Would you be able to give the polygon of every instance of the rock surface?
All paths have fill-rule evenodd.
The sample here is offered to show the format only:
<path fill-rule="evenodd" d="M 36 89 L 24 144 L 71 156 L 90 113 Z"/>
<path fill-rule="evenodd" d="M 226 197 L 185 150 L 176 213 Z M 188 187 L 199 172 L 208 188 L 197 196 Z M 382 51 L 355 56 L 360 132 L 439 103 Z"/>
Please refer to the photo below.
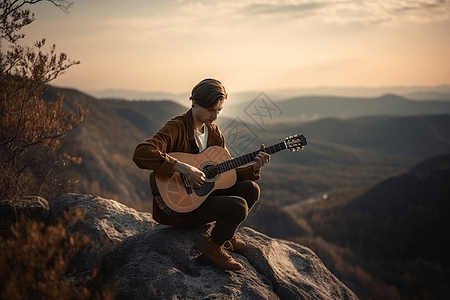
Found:
<path fill-rule="evenodd" d="M 357 299 L 356 295 L 334 276 L 310 249 L 294 243 L 269 237 L 247 227 L 238 230 L 238 235 L 247 242 L 248 248 L 240 254 L 232 253 L 233 257 L 246 267 L 238 272 L 224 271 L 210 265 L 206 265 L 200 260 L 201 248 L 213 225 L 208 225 L 195 229 L 182 229 L 157 224 L 148 213 L 138 212 L 115 201 L 93 196 L 69 194 L 61 197 L 52 204 L 51 212 L 54 217 L 70 208 L 79 207 L 86 211 L 86 219 L 80 230 L 91 235 L 94 243 L 100 243 L 104 245 L 101 252 L 96 252 L 98 260 L 101 256 L 100 274 L 102 278 L 101 286 L 114 286 L 117 293 L 116 299 L 327 299 Z"/>
<path fill-rule="evenodd" d="M 78 194 L 67 194 L 57 198 L 52 204 L 50 211 L 51 218 L 55 220 L 66 211 L 72 208 L 81 208 L 85 213 L 85 220 L 82 228 L 82 232 L 91 236 L 94 241 L 103 241 L 115 245 L 121 242 L 125 238 L 139 233 L 154 230 L 157 224 L 153 219 L 150 213 L 139 212 L 114 200 L 106 199 L 97 196 Z"/>

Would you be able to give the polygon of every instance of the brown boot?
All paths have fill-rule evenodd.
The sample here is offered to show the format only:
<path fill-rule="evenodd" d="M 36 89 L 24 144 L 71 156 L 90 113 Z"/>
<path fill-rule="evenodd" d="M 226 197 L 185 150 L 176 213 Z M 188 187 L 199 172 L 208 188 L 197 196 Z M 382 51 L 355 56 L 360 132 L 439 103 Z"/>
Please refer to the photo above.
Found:
<path fill-rule="evenodd" d="M 246 243 L 243 240 L 239 239 L 235 236 L 230 240 L 225 242 L 224 247 L 226 249 L 237 252 L 241 252 L 245 250 L 247 247 Z"/>
<path fill-rule="evenodd" d="M 223 270 L 239 270 L 244 267 L 239 263 L 234 260 L 229 253 L 225 250 L 223 246 L 218 245 L 209 237 L 205 243 L 202 251 L 203 255 L 202 254 L 202 259 L 208 263 L 210 263 Z"/>

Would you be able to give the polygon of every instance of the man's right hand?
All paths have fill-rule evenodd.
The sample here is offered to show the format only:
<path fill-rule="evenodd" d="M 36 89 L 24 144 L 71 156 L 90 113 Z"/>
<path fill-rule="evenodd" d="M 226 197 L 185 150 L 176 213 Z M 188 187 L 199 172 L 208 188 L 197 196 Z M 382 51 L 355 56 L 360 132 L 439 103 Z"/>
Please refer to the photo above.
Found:
<path fill-rule="evenodd" d="M 188 179 L 190 183 L 193 187 L 197 188 L 201 187 L 204 182 L 206 178 L 204 173 L 200 170 L 197 168 L 193 166 L 180 161 L 177 161 L 174 166 L 174 171 L 178 172 L 182 174 Z"/>

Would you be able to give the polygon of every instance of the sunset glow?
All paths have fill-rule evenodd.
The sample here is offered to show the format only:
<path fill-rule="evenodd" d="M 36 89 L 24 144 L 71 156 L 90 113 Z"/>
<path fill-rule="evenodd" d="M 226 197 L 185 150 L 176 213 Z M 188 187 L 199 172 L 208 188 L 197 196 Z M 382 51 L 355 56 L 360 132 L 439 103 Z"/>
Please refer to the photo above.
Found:
<path fill-rule="evenodd" d="M 125 89 L 177 93 L 188 92 L 201 78 L 212 77 L 221 80 L 230 91 L 306 88 L 322 86 L 362 86 L 369 87 L 407 85 L 431 85 L 450 84 L 450 0 L 423 0 L 343 1 L 339 0 L 253 1 L 154 1 L 84 0 L 74 2 L 68 15 L 49 3 L 42 3 L 31 7 L 37 20 L 22 31 L 27 35 L 23 42 L 30 45 L 37 40 L 45 37 L 49 45 L 55 43 L 58 51 L 67 53 L 72 60 L 81 60 L 81 65 L 73 67 L 53 84 L 82 90 Z"/>

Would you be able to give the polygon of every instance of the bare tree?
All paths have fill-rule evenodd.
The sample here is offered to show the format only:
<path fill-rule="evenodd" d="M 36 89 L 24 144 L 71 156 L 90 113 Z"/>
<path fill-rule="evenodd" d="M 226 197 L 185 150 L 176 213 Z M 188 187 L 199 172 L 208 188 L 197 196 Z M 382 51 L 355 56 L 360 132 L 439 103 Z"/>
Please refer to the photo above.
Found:
<path fill-rule="evenodd" d="M 31 24 L 35 20 L 34 16 L 26 6 L 35 4 L 41 2 L 50 2 L 68 14 L 68 10 L 72 3 L 65 0 L 24 0 L 20 1 L 16 0 L 15 1 L 7 0 L 0 0 L 0 38 L 3 38 L 12 43 L 14 43 L 25 35 L 16 33 L 25 26 Z"/>
<path fill-rule="evenodd" d="M 5 52 L 2 47 L 0 54 L 0 186 L 0 198 L 13 198 L 26 194 L 35 194 L 45 197 L 52 197 L 57 187 L 65 186 L 68 180 L 61 171 L 70 163 L 80 163 L 81 159 L 67 154 L 56 154 L 56 150 L 60 147 L 62 138 L 82 122 L 88 113 L 78 102 L 75 110 L 70 110 L 64 107 L 64 100 L 62 95 L 58 95 L 55 101 L 46 101 L 42 98 L 42 94 L 46 88 L 48 83 L 60 76 L 66 70 L 80 62 L 69 60 L 64 53 L 57 54 L 55 45 L 51 46 L 49 54 L 44 52 L 45 38 L 35 43 L 34 47 L 23 47 L 18 42 L 24 35 L 17 32 L 25 26 L 31 24 L 34 20 L 34 15 L 24 6 L 46 1 L 44 0 L 22 1 L 0 0 L 0 40 L 4 39 L 12 44 Z M 49 1 L 66 12 L 71 4 L 63 0 L 59 1 L 53 0 Z"/>

